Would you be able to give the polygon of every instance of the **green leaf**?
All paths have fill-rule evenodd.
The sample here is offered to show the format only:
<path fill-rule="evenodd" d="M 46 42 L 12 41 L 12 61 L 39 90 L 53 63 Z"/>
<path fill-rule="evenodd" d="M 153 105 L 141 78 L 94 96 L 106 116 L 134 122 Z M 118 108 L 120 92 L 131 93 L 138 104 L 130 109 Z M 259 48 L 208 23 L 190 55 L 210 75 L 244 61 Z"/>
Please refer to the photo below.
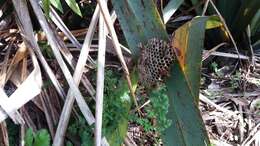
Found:
<path fill-rule="evenodd" d="M 176 30 L 174 39 L 172 44 L 176 49 L 176 53 L 178 61 L 173 64 L 171 70 L 170 76 L 166 82 L 167 92 L 169 97 L 170 105 L 168 114 L 168 118 L 172 120 L 173 124 L 165 131 L 165 144 L 170 145 L 174 144 L 180 146 L 191 146 L 195 145 L 201 146 L 210 144 L 205 127 L 198 108 L 199 86 L 200 82 L 201 57 L 203 48 L 204 36 L 205 28 L 208 17 L 197 17 Z"/>
<path fill-rule="evenodd" d="M 33 132 L 31 128 L 30 128 L 26 131 L 25 138 L 25 146 L 33 146 L 33 139 L 34 135 L 33 137 Z"/>
<path fill-rule="evenodd" d="M 78 5 L 76 1 L 74 0 L 65 0 L 69 7 L 77 14 L 82 17 L 82 14 Z"/>
<path fill-rule="evenodd" d="M 260 8 L 260 1 L 258 0 L 243 0 L 239 10 L 236 14 L 237 14 L 231 26 L 232 30 L 234 35 L 241 35 L 244 30 L 246 30 L 247 27 L 251 22 L 257 12 Z"/>
<path fill-rule="evenodd" d="M 165 27 L 158 11 L 157 10 L 156 6 L 152 0 L 146 0 L 142 1 L 138 0 L 127 0 L 129 1 L 121 0 L 112 0 L 112 3 L 115 10 L 118 16 L 119 21 L 125 37 L 130 48 L 134 59 L 137 60 L 139 53 L 138 43 L 146 43 L 148 39 L 154 38 L 154 37 L 163 39 L 164 40 L 168 40 L 168 36 L 166 30 L 165 32 Z"/>
<path fill-rule="evenodd" d="M 119 109 L 125 111 L 126 111 L 121 117 L 120 119 L 115 119 L 117 124 L 112 127 L 108 127 L 107 131 L 105 134 L 106 137 L 108 141 L 111 146 L 121 146 L 122 143 L 125 137 L 127 132 L 128 126 L 129 115 L 132 103 L 128 87 L 127 82 L 123 79 L 121 79 L 118 86 L 117 91 L 119 91 L 117 94 L 116 98 L 118 98 L 123 101 L 121 102 L 124 103 L 120 105 Z M 134 90 L 136 90 L 137 82 L 137 72 L 135 71 L 133 71 L 130 76 L 131 76 L 133 87 L 134 85 Z M 117 112 L 120 113 L 120 112 L 121 111 Z"/>
<path fill-rule="evenodd" d="M 211 29 L 219 27 L 222 27 L 223 25 L 223 24 L 218 16 L 213 16 L 211 17 L 210 17 L 208 21 L 206 23 L 206 29 Z"/>
<path fill-rule="evenodd" d="M 200 81 L 200 73 L 202 50 L 204 46 L 204 38 L 205 26 L 208 19 L 208 17 L 195 17 L 193 20 L 187 23 L 175 31 L 175 36 L 172 41 L 174 43 L 172 44 L 175 49 L 176 55 L 185 77 L 192 91 L 192 93 L 198 102 L 199 89 Z"/>
<path fill-rule="evenodd" d="M 260 32 L 260 8 L 257 13 L 255 15 L 251 22 L 250 28 L 251 26 L 251 35 L 253 36 L 258 32 Z"/>
<path fill-rule="evenodd" d="M 42 0 L 43 8 L 44 11 L 47 17 L 49 18 L 50 6 L 51 2 L 50 4 L 50 0 Z"/>
<path fill-rule="evenodd" d="M 232 22 L 233 24 L 234 19 L 236 16 L 241 4 L 241 1 L 239 0 L 218 0 L 220 1 L 215 1 L 215 5 L 216 5 L 219 11 L 224 18 L 228 26 L 231 26 Z M 211 10 L 211 14 L 216 14 L 215 10 L 212 10 L 212 8 L 210 5 L 212 12 Z"/>
<path fill-rule="evenodd" d="M 50 0 L 50 3 L 61 12 L 63 13 L 63 10 L 60 0 Z"/>
<path fill-rule="evenodd" d="M 32 146 L 50 146 L 50 136 L 47 130 L 43 129 L 44 130 L 40 130 L 36 133 L 35 138 L 34 145 Z"/>
<path fill-rule="evenodd" d="M 168 21 L 170 18 L 177 10 L 183 2 L 185 0 L 173 0 L 169 1 L 165 8 L 163 10 L 163 19 L 165 23 L 168 22 Z"/>
<path fill-rule="evenodd" d="M 178 74 L 178 77 L 182 77 L 180 83 L 176 82 L 175 81 L 173 85 L 173 78 L 170 78 L 167 85 L 168 92 L 176 87 L 181 93 L 177 95 L 183 94 L 181 97 L 185 98 L 184 102 L 180 103 L 180 101 L 176 102 L 176 103 L 172 101 L 178 98 L 175 93 L 168 94 L 170 98 L 169 101 L 170 101 L 169 116 L 172 121 L 172 126 L 167 129 L 167 138 L 166 144 L 171 146 L 172 145 L 204 145 L 209 144 L 209 142 L 205 128 L 197 106 L 197 102 L 198 96 L 199 86 L 201 52 L 203 47 L 204 34 L 206 21 L 208 19 L 203 17 L 204 18 L 197 18 L 190 23 L 184 26 L 190 28 L 183 32 L 183 36 L 179 33 L 176 34 L 181 38 L 185 38 L 187 42 L 200 42 L 194 45 L 193 52 L 188 52 L 191 54 L 185 54 L 187 58 L 190 58 L 189 62 L 194 62 L 196 66 L 192 67 L 192 63 L 186 66 L 191 68 L 195 70 L 188 69 L 186 74 L 184 75 L 181 67 L 178 68 L 179 72 L 175 73 L 174 75 Z M 137 46 L 140 42 L 145 43 L 151 38 L 155 37 L 164 40 L 168 40 L 168 35 L 165 29 L 165 27 L 160 18 L 160 16 L 152 0 L 141 1 L 137 0 L 125 1 L 112 0 L 113 6 L 118 16 L 118 18 L 124 33 L 124 35 L 130 48 L 134 55 L 134 59 L 138 59 L 139 50 Z M 185 44 L 185 41 L 182 41 L 183 44 L 179 44 L 180 48 L 184 45 L 185 49 L 184 52 L 188 50 L 190 51 L 191 45 Z M 185 110 L 181 107 L 186 104 L 191 106 Z M 181 116 L 182 113 L 187 113 L 188 115 Z M 191 120 L 193 120 L 191 126 L 186 124 L 190 124 Z M 194 78 L 189 76 L 194 73 Z M 192 118 L 185 121 L 188 117 L 189 116 Z M 183 64 L 184 62 L 188 62 L 188 60 L 183 60 Z M 193 30 L 190 33 L 189 29 Z M 193 137 L 198 139 L 192 139 Z M 197 30 L 195 29 L 197 26 Z M 174 65 L 175 67 L 178 65 Z"/>

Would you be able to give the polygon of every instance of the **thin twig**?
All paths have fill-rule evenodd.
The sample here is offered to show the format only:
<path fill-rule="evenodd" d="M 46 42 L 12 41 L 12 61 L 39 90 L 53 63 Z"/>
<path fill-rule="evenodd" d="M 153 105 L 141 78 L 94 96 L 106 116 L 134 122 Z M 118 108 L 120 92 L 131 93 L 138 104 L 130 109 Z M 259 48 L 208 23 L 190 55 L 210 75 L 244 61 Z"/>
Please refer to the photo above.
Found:
<path fill-rule="evenodd" d="M 222 42 L 224 43 L 221 43 L 214 47 L 208 51 L 204 51 L 207 53 L 203 53 L 202 61 L 206 60 L 209 56 L 219 48 L 227 44 L 228 43 Z"/>
<path fill-rule="evenodd" d="M 237 118 L 238 117 L 236 113 L 237 112 L 233 112 L 226 109 L 216 104 L 203 95 L 201 93 L 199 96 L 200 100 L 212 106 L 213 106 L 218 110 L 222 112 L 227 114 L 228 115 L 233 116 Z"/>
<path fill-rule="evenodd" d="M 238 54 L 240 55 L 236 54 L 229 53 L 219 52 L 216 51 L 209 54 L 212 56 L 219 56 L 223 57 L 234 58 L 242 60 L 242 59 L 245 60 L 249 60 L 249 57 L 244 55 Z M 205 54 L 207 53 L 206 51 Z"/>

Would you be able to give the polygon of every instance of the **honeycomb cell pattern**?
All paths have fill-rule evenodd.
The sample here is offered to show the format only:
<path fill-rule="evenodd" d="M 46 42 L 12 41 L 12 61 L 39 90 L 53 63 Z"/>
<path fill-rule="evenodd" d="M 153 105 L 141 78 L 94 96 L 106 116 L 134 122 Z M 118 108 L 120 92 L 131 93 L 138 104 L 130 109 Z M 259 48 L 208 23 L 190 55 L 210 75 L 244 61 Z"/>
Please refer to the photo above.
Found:
<path fill-rule="evenodd" d="M 171 45 L 171 43 L 155 38 L 151 38 L 153 39 L 148 40 L 147 44 L 143 45 L 144 44 L 139 44 L 140 52 L 141 52 L 140 57 L 138 61 L 138 68 L 140 80 L 140 83 L 145 86 L 151 87 L 157 85 L 163 81 L 163 78 L 169 74 L 169 70 L 170 66 L 173 62 L 175 59 L 175 54 L 173 49 Z"/>

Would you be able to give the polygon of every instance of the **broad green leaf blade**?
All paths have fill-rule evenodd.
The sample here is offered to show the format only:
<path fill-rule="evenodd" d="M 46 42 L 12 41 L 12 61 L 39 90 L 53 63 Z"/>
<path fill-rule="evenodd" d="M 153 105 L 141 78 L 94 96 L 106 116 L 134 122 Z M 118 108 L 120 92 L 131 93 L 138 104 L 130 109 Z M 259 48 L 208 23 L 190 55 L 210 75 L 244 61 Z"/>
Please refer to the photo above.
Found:
<path fill-rule="evenodd" d="M 167 40 L 168 38 L 166 31 L 154 4 L 150 4 L 154 2 L 152 0 L 142 1 L 134 0 L 122 1 L 112 0 L 113 5 L 115 10 L 117 14 L 127 42 L 135 57 L 137 59 L 139 50 L 137 46 L 139 42 L 145 43 L 149 38 L 158 37 L 156 38 Z M 193 80 L 197 81 L 197 78 L 187 78 L 190 80 L 186 82 L 186 78 L 183 73 L 181 68 L 179 67 L 180 72 L 181 73 L 177 72 L 182 79 L 182 86 L 186 89 L 181 90 L 181 94 L 185 95 L 190 100 L 186 100 L 183 102 L 188 102 L 187 105 L 191 105 L 190 109 L 185 111 L 188 115 L 193 114 L 191 116 L 193 124 L 190 126 L 195 129 L 191 129 L 187 126 L 187 122 L 183 122 L 187 115 L 181 116 L 176 112 L 180 112 L 180 108 L 174 109 L 176 102 L 171 102 L 171 106 L 169 110 L 169 114 L 173 124 L 167 133 L 168 138 L 171 138 L 165 143 L 171 146 L 172 145 L 192 145 L 194 139 L 191 139 L 190 134 L 186 133 L 191 133 L 195 130 L 194 135 L 196 135 L 196 132 L 202 136 L 194 136 L 198 140 L 195 140 L 195 145 L 203 145 L 210 144 L 198 109 L 194 94 L 198 94 L 198 90 L 199 86 L 196 88 L 192 88 L 193 90 L 190 88 L 198 84 L 195 84 L 188 82 Z M 204 33 L 206 18 L 202 18 L 203 30 L 199 29 L 200 33 L 204 35 Z M 175 86 L 179 86 L 179 82 L 172 86 L 172 80 L 168 80 L 172 88 L 175 88 Z M 167 94 L 170 95 L 170 100 L 173 101 L 175 97 L 174 94 Z M 196 69 L 199 73 L 194 75 L 200 75 L 200 65 Z M 195 21 L 194 24 L 201 25 L 199 21 Z M 168 85 L 168 89 L 172 89 Z M 183 105 L 179 105 L 176 107 L 180 107 Z M 201 40 L 199 42 L 203 41 L 202 37 Z M 203 47 L 200 48 L 200 52 Z M 201 55 L 201 52 L 197 53 Z M 193 35 L 195 33 L 190 33 Z M 188 119 L 188 124 L 190 121 Z M 198 126 L 197 128 L 194 126 Z M 176 138 L 173 140 L 171 139 Z"/>
<path fill-rule="evenodd" d="M 44 11 L 47 17 L 49 18 L 50 6 L 51 2 L 50 4 L 50 0 L 42 0 L 43 8 Z"/>
<path fill-rule="evenodd" d="M 76 1 L 74 0 L 65 0 L 69 7 L 77 14 L 82 17 L 82 14 L 78 5 Z"/>
<path fill-rule="evenodd" d="M 154 37 L 159 38 L 166 40 L 168 40 L 168 38 L 167 34 L 165 30 L 165 27 L 162 21 L 154 3 L 152 0 L 147 0 L 143 1 L 137 0 L 112 0 L 112 3 L 115 10 L 118 16 L 119 21 L 125 37 L 127 41 L 128 45 L 132 52 L 133 56 L 135 60 L 138 58 L 138 54 L 139 50 L 138 45 L 140 43 L 146 43 L 147 40 Z"/>
<path fill-rule="evenodd" d="M 63 12 L 63 10 L 60 0 L 50 0 L 50 3 L 61 12 Z"/>
<path fill-rule="evenodd" d="M 173 0 L 169 1 L 169 2 L 163 10 L 163 19 L 165 23 L 165 24 L 169 21 L 170 17 L 174 14 L 183 2 L 183 0 Z"/>
<path fill-rule="evenodd" d="M 254 17 L 252 21 L 250 27 L 251 25 L 251 31 L 252 41 L 253 43 L 260 40 L 260 8 Z"/>
<path fill-rule="evenodd" d="M 171 73 L 169 78 L 166 82 L 167 91 L 169 98 L 170 104 L 168 116 L 173 122 L 170 128 L 167 129 L 165 133 L 165 141 L 166 145 L 191 146 L 196 145 L 197 146 L 209 145 L 209 141 L 200 112 L 198 108 L 198 103 L 200 80 L 201 59 L 204 40 L 204 36 L 206 23 L 208 17 L 196 17 L 191 21 L 183 25 L 183 26 L 176 30 L 174 39 L 172 44 L 175 49 L 176 54 L 178 59 L 179 60 L 172 65 Z"/>
<path fill-rule="evenodd" d="M 251 27 L 251 35 L 253 36 L 258 32 L 260 32 L 260 10 L 259 8 L 258 12 L 257 12 L 252 20 L 250 27 Z"/>
<path fill-rule="evenodd" d="M 236 16 L 241 4 L 241 1 L 239 0 L 217 0 L 219 1 L 215 1 L 215 5 L 216 5 L 221 14 L 224 18 L 228 26 L 232 26 L 231 25 L 234 20 L 234 19 Z M 211 14 L 216 14 L 215 10 L 211 9 Z"/>
<path fill-rule="evenodd" d="M 50 146 L 50 136 L 47 130 L 44 129 L 42 130 L 37 131 L 36 135 L 35 136 L 34 146 Z"/>
<path fill-rule="evenodd" d="M 175 76 L 169 79 L 166 84 L 167 87 L 170 105 L 167 118 L 172 119 L 173 123 L 170 128 L 166 129 L 164 138 L 164 142 L 166 146 L 178 145 L 179 146 L 206 146 L 210 144 L 207 134 L 200 112 L 195 101 L 191 90 L 187 81 L 185 81 L 185 77 L 179 64 L 175 63 L 172 68 L 171 72 L 171 76 Z"/>
<path fill-rule="evenodd" d="M 246 30 L 247 27 L 251 22 L 253 18 L 257 12 L 260 8 L 260 0 L 244 0 L 241 5 L 239 11 L 238 11 L 236 16 L 231 26 L 232 30 L 234 35 L 241 35 L 242 33 L 242 31 Z"/>
<path fill-rule="evenodd" d="M 188 83 L 191 90 L 194 95 L 196 101 L 198 101 L 199 94 L 200 78 L 201 61 L 202 55 L 202 50 L 204 46 L 204 40 L 205 26 L 208 19 L 208 17 L 196 17 L 191 21 L 183 25 L 182 27 L 178 28 L 175 32 L 175 36 L 172 41 L 172 45 L 175 49 L 176 55 L 184 74 L 184 76 Z"/>

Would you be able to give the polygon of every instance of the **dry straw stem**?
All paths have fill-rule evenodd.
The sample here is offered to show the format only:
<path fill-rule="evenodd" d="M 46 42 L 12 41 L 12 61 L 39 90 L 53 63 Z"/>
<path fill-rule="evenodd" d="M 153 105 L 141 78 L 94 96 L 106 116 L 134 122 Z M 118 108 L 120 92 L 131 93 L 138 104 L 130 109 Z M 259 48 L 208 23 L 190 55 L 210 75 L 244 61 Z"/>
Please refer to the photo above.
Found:
<path fill-rule="evenodd" d="M 60 17 L 55 11 L 51 6 L 50 17 L 52 20 L 64 34 L 72 43 L 76 48 L 81 49 L 82 46 L 77 40 L 74 36 L 70 30 L 69 32 L 69 30 Z M 63 55 L 66 60 L 72 68 L 73 69 L 75 69 L 76 64 L 74 59 L 73 58 L 73 57 L 66 45 L 60 38 L 58 34 L 56 33 L 58 35 L 55 35 L 56 39 L 57 39 L 59 44 L 59 48 Z M 90 94 L 91 96 L 95 96 L 94 95 L 93 87 L 89 81 L 86 76 L 83 75 L 82 79 L 82 83 L 87 90 Z M 93 66 L 95 63 L 91 57 L 89 55 L 88 59 Z"/>
<path fill-rule="evenodd" d="M 4 50 L 7 50 L 7 52 L 6 52 L 4 60 L 2 66 L 1 64 L 0 79 L 0 88 L 3 88 L 5 86 L 7 75 L 7 69 L 10 53 L 11 47 L 13 44 L 13 40 L 11 43 L 4 48 Z"/>
<path fill-rule="evenodd" d="M 74 36 L 71 32 L 66 26 L 60 17 L 52 7 L 51 6 L 50 17 L 52 20 L 58 27 L 68 38 L 72 43 L 73 44 L 74 44 L 76 48 L 81 49 L 82 46 Z M 95 64 L 94 60 L 89 56 L 88 59 L 91 62 L 89 63 Z"/>
<path fill-rule="evenodd" d="M 134 102 L 136 107 L 139 109 L 138 107 L 139 107 L 137 103 L 136 98 L 129 74 L 129 72 L 123 56 L 122 51 L 120 47 L 120 44 L 117 37 L 115 30 L 113 26 L 112 20 L 109 13 L 106 2 L 103 0 L 97 0 L 99 5 L 106 24 L 110 34 L 112 38 L 114 47 L 116 52 L 118 56 L 124 71 L 128 84 L 129 89 Z M 140 115 L 140 112 L 139 113 Z"/>
<path fill-rule="evenodd" d="M 77 84 L 78 85 L 81 79 L 82 74 L 83 76 L 83 72 L 85 65 L 85 63 L 88 57 L 91 43 L 95 30 L 96 25 L 98 21 L 99 13 L 99 6 L 97 6 L 92 17 L 91 23 L 90 23 L 88 31 L 83 44 L 82 49 L 79 56 L 78 63 L 77 63 L 73 77 L 75 81 Z M 53 145 L 57 146 L 61 146 L 63 144 L 64 140 L 64 138 L 68 124 L 70 116 L 70 115 L 73 105 L 75 99 L 73 95 L 73 92 L 70 88 L 69 91 L 60 117 L 61 117 L 57 128 L 55 136 L 53 141 Z"/>
<path fill-rule="evenodd" d="M 260 132 L 260 130 L 258 128 L 260 127 L 260 123 L 258 123 L 250 132 L 246 139 L 245 139 L 241 145 L 244 146 L 249 146 L 254 140 L 258 140 L 259 142 L 260 138 L 259 140 Z"/>
<path fill-rule="evenodd" d="M 38 97 L 40 98 L 41 103 L 43 107 L 44 112 L 46 119 L 48 127 L 49 130 L 52 138 L 54 138 L 54 128 L 51 116 L 50 116 L 46 103 L 44 99 L 45 98 L 47 97 L 48 98 L 48 96 L 46 96 L 45 92 L 41 93 Z"/>
<path fill-rule="evenodd" d="M 228 115 L 229 116 L 235 117 L 236 119 L 239 118 L 237 114 L 237 112 L 234 112 L 220 106 L 216 104 L 210 100 L 205 96 L 201 94 L 199 96 L 200 100 L 216 108 L 216 110 L 220 111 Z"/>
<path fill-rule="evenodd" d="M 212 53 L 213 53 L 218 49 L 223 46 L 227 44 L 228 43 L 222 42 L 224 43 L 221 43 L 214 47 L 208 51 L 205 51 L 205 53 L 203 53 L 202 61 L 206 60 L 208 57 L 212 55 Z"/>
<path fill-rule="evenodd" d="M 76 98 L 78 105 L 85 118 L 89 124 L 95 123 L 94 122 L 95 120 L 89 108 L 80 92 L 73 79 L 59 51 L 59 47 L 56 40 L 55 39 L 54 34 L 50 28 L 38 3 L 34 0 L 30 0 L 30 2 L 35 13 L 43 30 L 46 34 L 51 47 L 54 54 L 67 81 L 71 89 L 73 89 L 73 93 Z"/>
<path fill-rule="evenodd" d="M 207 0 L 204 5 L 203 12 L 202 11 L 202 16 L 205 16 L 206 11 L 208 7 L 209 1 L 210 0 Z"/>
<path fill-rule="evenodd" d="M 16 86 L 18 87 L 14 93 L 7 100 L 2 103 L 9 104 L 8 109 L 12 112 L 13 112 L 24 105 L 27 102 L 33 98 L 40 93 L 41 90 L 42 82 L 40 70 L 37 60 L 34 54 L 30 48 L 29 47 L 29 51 L 33 63 L 34 69 L 31 73 L 23 83 L 18 83 Z M 30 45 L 34 39 L 33 34 L 31 23 L 29 17 L 27 6 L 25 2 L 23 1 L 17 1 L 13 0 L 14 5 L 18 16 L 18 18 L 16 17 L 17 24 L 21 31 L 23 35 L 23 38 L 26 43 L 26 45 L 31 47 L 33 45 Z M 4 120 L 6 117 L 6 115 L 2 113 L 2 110 L 0 116 L 0 121 Z M 24 92 L 29 90 L 30 87 L 31 92 Z M 33 43 L 37 44 L 36 41 Z M 19 19 L 22 17 L 24 19 Z"/>
<path fill-rule="evenodd" d="M 97 74 L 97 80 L 96 99 L 96 105 L 95 116 L 96 120 L 95 127 L 95 144 L 96 146 L 100 146 L 101 145 L 102 129 L 102 121 L 103 103 L 103 99 L 104 93 L 103 95 L 104 89 L 105 64 L 105 60 L 106 42 L 106 27 L 104 23 L 104 20 L 102 15 L 100 15 L 99 18 L 99 39 L 98 56 L 98 60 L 97 65 L 98 63 Z"/>
<path fill-rule="evenodd" d="M 59 95 L 63 98 L 65 97 L 65 93 L 62 88 L 51 69 L 47 63 L 43 55 L 42 54 L 40 49 L 37 43 L 35 38 L 34 38 L 32 25 L 28 10 L 28 8 L 25 0 L 12 0 L 14 6 L 17 14 L 16 21 L 20 30 L 22 33 L 22 35 L 24 38 L 29 44 L 33 49 L 38 57 L 43 67 L 47 74 L 50 78 Z"/>

